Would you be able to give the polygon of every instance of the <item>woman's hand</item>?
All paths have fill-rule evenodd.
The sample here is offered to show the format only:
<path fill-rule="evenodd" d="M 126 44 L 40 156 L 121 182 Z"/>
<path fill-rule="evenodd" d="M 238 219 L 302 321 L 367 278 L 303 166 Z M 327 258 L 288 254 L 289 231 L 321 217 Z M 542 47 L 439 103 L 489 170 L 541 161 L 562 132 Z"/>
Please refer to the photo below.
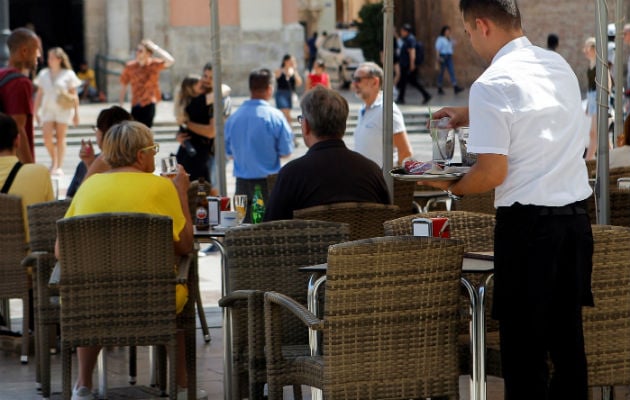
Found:
<path fill-rule="evenodd" d="M 81 145 L 79 153 L 80 158 L 88 168 L 94 161 L 96 157 L 94 152 L 92 143 L 90 138 L 87 143 L 83 138 L 81 141 Z"/>
<path fill-rule="evenodd" d="M 186 140 L 190 138 L 190 137 L 187 133 L 182 131 L 178 131 L 176 135 L 176 141 L 181 145 Z"/>
<path fill-rule="evenodd" d="M 79 117 L 78 112 L 75 112 L 73 118 L 73 124 L 75 127 L 78 126 L 80 121 L 79 122 Z"/>
<path fill-rule="evenodd" d="M 190 181 L 189 176 L 184 168 L 181 164 L 177 164 L 177 172 L 176 176 L 172 180 L 178 192 L 179 193 L 185 195 L 187 200 L 188 189 L 190 185 Z"/>

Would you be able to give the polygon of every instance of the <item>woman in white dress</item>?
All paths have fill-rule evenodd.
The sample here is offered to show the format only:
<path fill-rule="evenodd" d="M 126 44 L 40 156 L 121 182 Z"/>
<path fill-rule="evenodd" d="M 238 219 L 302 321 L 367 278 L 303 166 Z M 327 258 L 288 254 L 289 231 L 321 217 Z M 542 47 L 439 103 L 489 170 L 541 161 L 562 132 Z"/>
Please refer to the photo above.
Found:
<path fill-rule="evenodd" d="M 47 60 L 48 68 L 41 70 L 34 81 L 38 88 L 34 104 L 34 111 L 37 123 L 42 125 L 44 144 L 51 158 L 51 165 L 50 170 L 51 174 L 62 175 L 63 162 L 66 150 L 66 136 L 68 125 L 72 122 L 75 126 L 79 124 L 78 107 L 79 103 L 76 91 L 81 82 L 72 69 L 68 56 L 60 47 L 54 47 L 49 50 Z M 66 108 L 61 105 L 57 98 L 63 93 L 70 94 L 75 100 Z"/>

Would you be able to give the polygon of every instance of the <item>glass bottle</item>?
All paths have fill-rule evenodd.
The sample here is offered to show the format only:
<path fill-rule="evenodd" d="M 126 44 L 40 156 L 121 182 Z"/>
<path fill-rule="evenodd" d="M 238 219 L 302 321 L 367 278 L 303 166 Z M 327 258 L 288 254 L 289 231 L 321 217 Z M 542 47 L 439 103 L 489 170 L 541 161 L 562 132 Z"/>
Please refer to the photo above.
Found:
<path fill-rule="evenodd" d="M 206 183 L 204 177 L 199 177 L 198 182 L 198 186 L 196 203 L 195 210 L 195 217 L 194 224 L 197 230 L 209 230 L 209 213 L 208 204 Z"/>
<path fill-rule="evenodd" d="M 255 185 L 255 189 L 254 194 L 252 198 L 251 211 L 251 220 L 253 224 L 256 224 L 262 222 L 264 217 L 265 211 L 265 206 L 263 197 L 260 185 Z"/>

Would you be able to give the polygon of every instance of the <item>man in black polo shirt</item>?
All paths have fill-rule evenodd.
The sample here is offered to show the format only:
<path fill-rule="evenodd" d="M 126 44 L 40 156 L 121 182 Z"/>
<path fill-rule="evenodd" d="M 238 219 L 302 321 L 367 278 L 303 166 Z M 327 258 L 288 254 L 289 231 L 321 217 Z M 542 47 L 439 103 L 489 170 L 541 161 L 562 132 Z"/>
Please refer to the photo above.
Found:
<path fill-rule="evenodd" d="M 347 148 L 342 138 L 345 132 L 349 109 L 347 101 L 337 92 L 319 86 L 306 93 L 301 102 L 302 114 L 299 118 L 304 141 L 309 150 L 304 156 L 288 163 L 280 171 L 269 200 L 265 216 L 265 221 L 284 219 L 292 219 L 294 210 L 319 205 L 343 202 L 372 202 L 389 204 L 389 194 L 380 167 L 369 159 Z"/>

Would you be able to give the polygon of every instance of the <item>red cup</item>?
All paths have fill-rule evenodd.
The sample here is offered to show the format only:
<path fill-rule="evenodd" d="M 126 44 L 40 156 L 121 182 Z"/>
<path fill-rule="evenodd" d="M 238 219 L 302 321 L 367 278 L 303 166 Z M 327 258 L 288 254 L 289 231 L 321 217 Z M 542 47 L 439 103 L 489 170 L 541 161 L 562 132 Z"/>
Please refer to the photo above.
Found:
<path fill-rule="evenodd" d="M 221 211 L 229 211 L 231 210 L 230 203 L 230 197 L 222 196 L 220 198 L 220 207 Z"/>
<path fill-rule="evenodd" d="M 450 238 L 450 225 L 448 221 L 448 218 L 444 217 L 437 217 L 435 218 L 431 218 L 432 222 L 433 232 L 433 237 L 444 238 Z"/>

